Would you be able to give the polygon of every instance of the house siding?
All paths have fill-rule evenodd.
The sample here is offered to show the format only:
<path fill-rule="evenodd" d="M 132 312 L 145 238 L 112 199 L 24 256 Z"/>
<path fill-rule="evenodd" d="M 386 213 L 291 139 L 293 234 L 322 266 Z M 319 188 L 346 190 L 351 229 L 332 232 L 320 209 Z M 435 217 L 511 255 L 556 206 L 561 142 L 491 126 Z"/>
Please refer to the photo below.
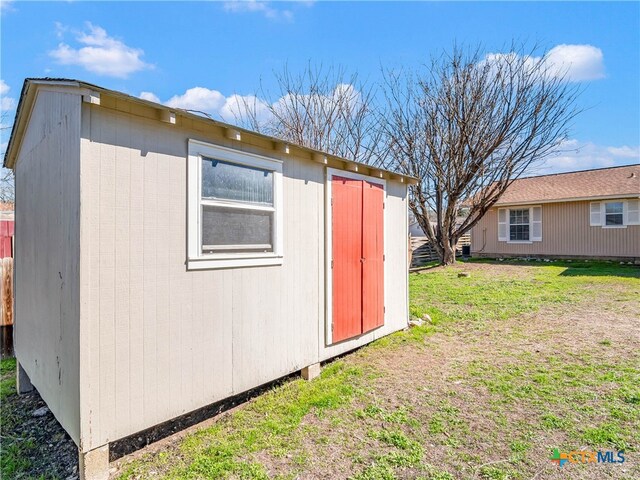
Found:
<path fill-rule="evenodd" d="M 352 349 L 407 326 L 406 186 L 396 181 L 387 181 L 385 240 L 385 325 L 370 333 L 336 345 L 325 345 L 325 165 L 275 152 L 271 141 L 258 139 L 240 143 L 225 139 L 222 129 L 186 119 L 178 127 L 101 107 L 82 105 L 81 228 L 81 306 L 80 319 L 82 422 L 82 451 L 86 451 L 267 382 Z M 283 159 L 284 263 L 280 266 L 192 271 L 186 270 L 187 220 L 187 151 L 189 138 Z"/>
<path fill-rule="evenodd" d="M 490 209 L 472 230 L 472 254 L 488 256 L 545 256 L 625 258 L 640 258 L 640 225 L 630 225 L 625 228 L 603 228 L 599 226 L 590 226 L 589 201 L 579 201 L 575 202 L 542 203 L 542 241 L 529 244 L 513 243 L 498 241 L 498 221 L 497 217 L 498 207 Z"/>
<path fill-rule="evenodd" d="M 80 151 L 80 96 L 41 89 L 37 95 L 15 167 L 16 187 L 14 274 L 15 315 L 14 340 L 16 357 L 51 411 L 77 444 L 80 440 L 79 385 L 79 238 L 80 196 L 79 189 Z"/>

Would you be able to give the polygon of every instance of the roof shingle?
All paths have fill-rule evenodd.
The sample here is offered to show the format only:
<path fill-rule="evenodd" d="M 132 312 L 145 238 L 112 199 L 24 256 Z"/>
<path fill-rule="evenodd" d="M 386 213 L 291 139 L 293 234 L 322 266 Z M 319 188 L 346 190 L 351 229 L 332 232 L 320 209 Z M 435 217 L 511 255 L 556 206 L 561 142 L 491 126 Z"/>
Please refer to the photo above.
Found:
<path fill-rule="evenodd" d="M 618 195 L 627 197 L 635 195 L 640 197 L 640 164 L 635 165 L 565 173 L 523 178 L 514 181 L 500 198 L 495 205 L 503 205 L 542 202 L 564 201 L 603 197 L 613 197 Z"/>

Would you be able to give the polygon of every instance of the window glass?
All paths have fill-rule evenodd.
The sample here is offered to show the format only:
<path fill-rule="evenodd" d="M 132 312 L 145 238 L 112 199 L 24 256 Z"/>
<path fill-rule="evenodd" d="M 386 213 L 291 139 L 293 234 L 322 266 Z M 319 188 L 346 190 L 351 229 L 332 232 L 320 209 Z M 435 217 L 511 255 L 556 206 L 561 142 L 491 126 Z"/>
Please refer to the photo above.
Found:
<path fill-rule="evenodd" d="M 610 202 L 605 204 L 605 225 L 610 226 L 621 226 L 624 224 L 623 217 L 623 202 Z"/>
<path fill-rule="evenodd" d="M 268 252 L 273 251 L 272 239 L 273 235 L 273 211 L 256 210 L 202 205 L 202 253 L 219 253 L 227 251 L 234 251 Z"/>
<path fill-rule="evenodd" d="M 202 158 L 202 199 L 216 199 L 263 205 L 273 205 L 273 175 L 272 171 L 222 161 L 208 158 Z"/>
<path fill-rule="evenodd" d="M 509 218 L 510 232 L 509 239 L 512 241 L 530 241 L 529 209 L 513 209 L 509 211 Z"/>

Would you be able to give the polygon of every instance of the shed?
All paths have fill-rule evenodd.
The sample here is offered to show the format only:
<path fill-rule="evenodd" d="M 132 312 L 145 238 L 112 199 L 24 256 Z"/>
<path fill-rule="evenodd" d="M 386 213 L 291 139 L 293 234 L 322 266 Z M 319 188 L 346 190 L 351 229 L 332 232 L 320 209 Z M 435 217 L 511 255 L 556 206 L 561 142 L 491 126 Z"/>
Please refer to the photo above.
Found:
<path fill-rule="evenodd" d="M 34 386 L 78 446 L 83 478 L 107 478 L 109 443 L 302 369 L 314 372 L 319 363 L 406 327 L 408 319 L 407 185 L 415 179 L 333 156 L 80 81 L 56 79 L 26 79 L 4 162 L 16 177 L 15 336 L 19 391 L 23 392 Z"/>

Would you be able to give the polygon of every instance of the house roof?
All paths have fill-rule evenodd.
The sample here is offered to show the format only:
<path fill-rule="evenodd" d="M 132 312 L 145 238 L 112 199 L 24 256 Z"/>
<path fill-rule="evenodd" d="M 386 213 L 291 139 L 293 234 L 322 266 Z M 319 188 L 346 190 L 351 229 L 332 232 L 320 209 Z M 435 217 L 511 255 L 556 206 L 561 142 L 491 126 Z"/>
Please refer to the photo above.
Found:
<path fill-rule="evenodd" d="M 289 143 L 289 142 L 195 114 L 190 111 L 171 107 L 74 79 L 54 78 L 26 78 L 23 85 L 11 134 L 4 158 L 4 167 L 13 168 L 35 99 L 38 88 L 52 88 L 67 91 L 74 91 L 83 96 L 83 101 L 98 106 L 126 112 L 130 112 L 131 106 L 136 104 L 150 118 L 179 126 L 184 119 L 187 123 L 200 122 L 211 127 L 223 128 L 228 138 L 241 141 L 254 137 L 273 142 L 274 150 L 287 153 L 294 151 L 300 156 L 305 156 L 314 161 L 339 169 L 352 171 L 403 182 L 409 184 L 416 184 L 419 180 L 410 176 L 339 157 L 311 148 Z"/>
<path fill-rule="evenodd" d="M 514 181 L 496 203 L 496 205 L 509 205 L 574 201 L 613 198 L 629 198 L 640 197 L 640 164 L 634 165 L 539 176 L 518 179 Z"/>

